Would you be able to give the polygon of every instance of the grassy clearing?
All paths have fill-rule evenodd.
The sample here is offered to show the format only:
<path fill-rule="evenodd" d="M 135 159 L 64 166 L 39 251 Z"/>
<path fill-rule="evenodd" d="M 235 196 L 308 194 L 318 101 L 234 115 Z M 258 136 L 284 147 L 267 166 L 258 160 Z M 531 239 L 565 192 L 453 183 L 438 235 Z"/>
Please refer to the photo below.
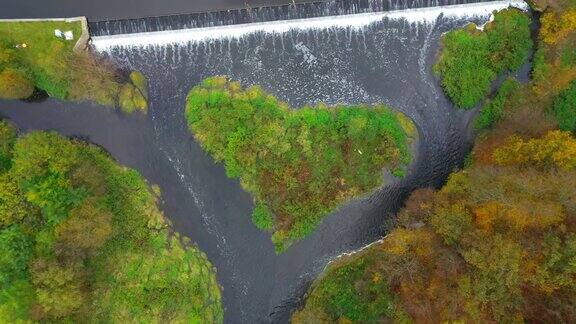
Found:
<path fill-rule="evenodd" d="M 0 97 L 7 99 L 25 99 L 32 95 L 34 87 L 44 91 L 49 95 L 64 100 L 82 101 L 86 100 L 93 101 L 106 106 L 120 106 L 124 111 L 129 112 L 137 110 L 147 111 L 146 93 L 140 91 L 134 80 L 128 76 L 124 77 L 111 63 L 103 61 L 88 52 L 74 52 L 73 48 L 81 34 L 81 22 L 47 21 L 28 21 L 26 22 L 0 22 Z M 55 37 L 54 32 L 55 28 L 64 31 L 72 30 L 75 39 L 70 41 Z M 136 82 L 143 82 L 142 78 L 138 78 Z"/>
<path fill-rule="evenodd" d="M 279 253 L 296 240 L 308 235 L 324 217 L 348 199 L 364 194 L 382 185 L 383 181 L 383 168 L 388 168 L 395 174 L 403 174 L 410 160 L 409 139 L 405 132 L 415 132 L 415 128 L 409 119 L 393 112 L 386 107 L 349 106 L 327 107 L 322 105 L 294 110 L 256 86 L 244 89 L 237 82 L 229 82 L 224 76 L 205 80 L 202 84 L 191 90 L 187 98 L 186 117 L 191 131 L 204 148 L 218 161 L 223 161 L 229 177 L 238 178 L 245 189 L 253 194 L 256 202 L 253 218 L 257 226 L 274 232 L 272 239 Z"/>

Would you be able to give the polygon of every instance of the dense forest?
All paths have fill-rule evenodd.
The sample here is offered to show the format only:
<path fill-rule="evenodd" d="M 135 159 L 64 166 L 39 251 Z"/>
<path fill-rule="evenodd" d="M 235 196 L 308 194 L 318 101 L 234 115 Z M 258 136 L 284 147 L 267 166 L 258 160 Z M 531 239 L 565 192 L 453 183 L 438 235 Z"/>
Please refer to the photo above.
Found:
<path fill-rule="evenodd" d="M 415 136 L 415 127 L 408 118 L 385 107 L 349 106 L 328 107 L 321 105 L 293 110 L 258 87 L 243 89 L 239 83 L 229 81 L 223 77 L 215 77 L 206 80 L 190 92 L 187 99 L 186 116 L 191 131 L 204 148 L 218 161 L 223 161 L 228 176 L 240 179 L 242 186 L 254 195 L 256 205 L 252 216 L 255 224 L 260 228 L 274 231 L 272 238 L 278 252 L 282 251 L 294 241 L 310 233 L 322 218 L 348 199 L 368 192 L 382 185 L 384 177 L 383 168 L 388 168 L 395 176 L 403 176 L 410 159 L 410 137 Z"/>
<path fill-rule="evenodd" d="M 74 50 L 75 45 L 82 32 L 80 22 L 48 21 L 35 21 L 31 22 L 0 22 L 0 99 L 26 99 L 45 94 L 64 100 L 83 101 L 92 101 L 107 106 L 117 106 L 126 113 L 131 113 L 137 110 L 146 112 L 147 106 L 147 81 L 140 72 L 121 73 L 112 64 L 94 56 L 89 50 Z M 65 40 L 55 36 L 54 29 L 65 31 L 71 30 L 76 37 L 74 41 Z"/>
<path fill-rule="evenodd" d="M 98 147 L 73 139 L 69 139 L 52 132 L 32 132 L 18 137 L 16 129 L 6 121 L 0 121 L 0 323 L 53 322 L 170 322 L 211 323 L 224 321 L 220 290 L 215 277 L 215 271 L 204 254 L 188 241 L 169 231 L 169 225 L 157 206 L 159 189 L 152 190 L 136 171 L 120 166 Z"/>
<path fill-rule="evenodd" d="M 311 288 L 304 307 L 293 316 L 293 323 L 344 322 L 366 323 L 387 322 L 523 322 L 570 323 L 576 321 L 576 141 L 574 137 L 576 114 L 576 2 L 540 1 L 534 7 L 542 11 L 531 80 L 527 85 L 512 79 L 505 81 L 493 98 L 484 100 L 483 107 L 474 124 L 478 132 L 476 143 L 464 168 L 453 173 L 441 189 L 425 188 L 414 191 L 397 218 L 397 226 L 380 242 L 356 254 L 335 262 Z M 501 28 L 518 38 L 528 34 L 528 23 L 515 12 L 509 11 L 497 15 L 485 31 L 487 39 L 480 37 L 476 28 L 469 27 L 445 34 L 439 63 L 462 61 L 464 71 L 479 64 L 478 71 L 492 70 L 492 63 L 472 55 L 453 58 L 455 48 L 498 48 L 490 57 L 500 58 L 515 57 L 504 69 L 514 68 L 524 59 L 513 52 L 530 48 L 523 38 L 513 46 L 485 45 L 490 32 Z M 445 86 L 448 95 L 461 107 L 470 107 L 487 94 L 491 81 L 486 81 L 488 88 L 471 90 L 466 82 L 455 88 Z M 450 71 L 440 69 L 440 76 L 445 84 Z M 454 41 L 466 44 L 449 45 Z M 466 74 L 457 78 L 469 78 Z"/>

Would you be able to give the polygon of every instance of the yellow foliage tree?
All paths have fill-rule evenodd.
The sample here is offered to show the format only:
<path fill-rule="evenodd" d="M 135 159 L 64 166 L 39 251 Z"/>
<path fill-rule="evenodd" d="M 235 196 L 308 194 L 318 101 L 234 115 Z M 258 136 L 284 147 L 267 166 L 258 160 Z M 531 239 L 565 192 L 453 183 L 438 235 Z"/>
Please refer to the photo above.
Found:
<path fill-rule="evenodd" d="M 540 34 L 543 41 L 550 45 L 554 45 L 559 41 L 563 39 L 572 31 L 576 31 L 576 9 L 566 10 L 560 17 L 556 12 L 548 12 L 543 15 L 541 19 L 541 27 Z"/>
<path fill-rule="evenodd" d="M 496 163 L 500 165 L 524 165 L 522 166 L 532 165 L 541 168 L 557 168 L 565 170 L 572 170 L 576 169 L 576 140 L 571 136 L 570 132 L 556 131 L 551 131 L 542 138 L 531 139 L 526 141 L 515 135 L 510 137 L 503 146 L 494 151 L 493 156 Z"/>

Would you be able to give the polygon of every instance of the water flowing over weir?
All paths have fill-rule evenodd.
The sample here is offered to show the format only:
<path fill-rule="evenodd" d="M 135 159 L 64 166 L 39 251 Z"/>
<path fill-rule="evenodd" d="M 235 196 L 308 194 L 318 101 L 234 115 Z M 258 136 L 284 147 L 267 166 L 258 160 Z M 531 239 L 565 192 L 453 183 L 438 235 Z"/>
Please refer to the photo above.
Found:
<path fill-rule="evenodd" d="M 236 9 L 214 12 L 205 12 L 185 14 L 158 16 L 134 19 L 122 19 L 90 22 L 89 26 L 93 36 L 100 36 L 131 33 L 138 33 L 219 26 L 276 21 L 280 20 L 284 21 L 294 19 L 315 18 L 328 16 L 347 15 L 419 8 L 434 7 L 481 2 L 488 2 L 492 0 L 364 0 L 336 0 L 328 1 L 297 3 L 264 7 Z"/>
<path fill-rule="evenodd" d="M 150 80 L 149 131 L 146 142 L 151 158 L 139 166 L 148 177 L 162 187 L 166 214 L 172 219 L 176 229 L 198 243 L 218 269 L 218 278 L 224 290 L 225 320 L 230 323 L 286 322 L 291 314 L 301 303 L 305 290 L 329 261 L 339 254 L 359 248 L 383 236 L 391 218 L 411 190 L 419 186 L 440 185 L 454 168 L 460 164 L 469 148 L 470 139 L 468 128 L 471 113 L 454 110 L 430 72 L 442 33 L 471 21 L 482 23 L 488 20 L 491 12 L 512 5 L 526 10 L 524 2 L 512 0 L 393 11 L 363 12 L 349 15 L 310 17 L 281 21 L 285 8 L 274 11 L 272 22 L 206 27 L 206 20 L 197 28 L 152 32 L 145 26 L 146 33 L 115 34 L 109 30 L 106 34 L 99 23 L 90 26 L 98 28 L 92 40 L 95 49 L 125 67 L 142 71 Z M 415 161 L 407 177 L 345 205 L 326 219 L 311 236 L 297 243 L 282 255 L 276 256 L 268 235 L 256 229 L 249 220 L 252 204 L 251 196 L 241 189 L 238 181 L 227 179 L 222 166 L 215 164 L 193 139 L 187 129 L 183 111 L 187 91 L 204 78 L 212 75 L 226 75 L 247 85 L 258 84 L 294 107 L 321 102 L 329 104 L 384 102 L 410 116 L 418 125 L 420 136 Z"/>

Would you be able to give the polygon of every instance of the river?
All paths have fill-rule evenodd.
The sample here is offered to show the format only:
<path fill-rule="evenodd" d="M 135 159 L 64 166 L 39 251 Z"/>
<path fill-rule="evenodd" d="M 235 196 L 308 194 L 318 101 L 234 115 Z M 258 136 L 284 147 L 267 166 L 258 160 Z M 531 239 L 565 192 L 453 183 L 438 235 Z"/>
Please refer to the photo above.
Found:
<path fill-rule="evenodd" d="M 25 0 L 21 1 L 15 0 L 3 0 L 0 6 L 0 19 L 31 18 L 47 18 L 85 16 L 90 20 L 103 20 L 146 17 L 194 12 L 225 10 L 234 8 L 255 7 L 266 5 L 272 5 L 291 4 L 292 0 L 161 0 L 107 0 L 89 1 L 67 0 Z M 305 2 L 302 0 L 296 0 L 296 2 Z"/>
<path fill-rule="evenodd" d="M 14 121 L 22 130 L 51 129 L 65 135 L 82 137 L 103 147 L 121 163 L 139 170 L 150 182 L 159 185 L 163 194 L 162 208 L 177 230 L 195 241 L 218 269 L 218 279 L 223 288 L 226 323 L 287 322 L 294 309 L 301 305 L 305 291 L 330 260 L 342 253 L 357 249 L 382 237 L 393 222 L 393 216 L 413 188 L 441 185 L 451 171 L 460 166 L 470 148 L 472 137 L 469 125 L 473 112 L 456 110 L 443 93 L 432 73 L 432 67 L 442 33 L 471 21 L 486 22 L 491 8 L 480 10 L 481 4 L 453 9 L 441 8 L 381 17 L 370 22 L 363 18 L 347 25 L 335 21 L 330 27 L 315 27 L 314 23 L 297 30 L 273 32 L 271 25 L 234 36 L 215 32 L 199 40 L 192 31 L 184 32 L 175 40 L 162 43 L 162 34 L 146 38 L 94 38 L 94 47 L 124 67 L 142 71 L 150 80 L 150 109 L 148 115 L 124 116 L 111 109 L 88 103 L 72 103 L 49 99 L 42 102 L 0 101 L 0 115 Z M 214 163 L 188 132 L 184 118 L 184 102 L 188 90 L 204 78 L 218 74 L 228 75 L 246 85 L 258 84 L 295 108 L 311 103 L 386 103 L 410 116 L 418 126 L 420 137 L 415 160 L 406 178 L 346 204 L 327 218 L 312 235 L 295 244 L 281 255 L 276 255 L 268 234 L 258 230 L 251 222 L 252 197 L 240 188 L 239 181 L 227 179 L 222 165 Z M 463 16 L 462 12 L 478 14 L 473 17 Z"/>

